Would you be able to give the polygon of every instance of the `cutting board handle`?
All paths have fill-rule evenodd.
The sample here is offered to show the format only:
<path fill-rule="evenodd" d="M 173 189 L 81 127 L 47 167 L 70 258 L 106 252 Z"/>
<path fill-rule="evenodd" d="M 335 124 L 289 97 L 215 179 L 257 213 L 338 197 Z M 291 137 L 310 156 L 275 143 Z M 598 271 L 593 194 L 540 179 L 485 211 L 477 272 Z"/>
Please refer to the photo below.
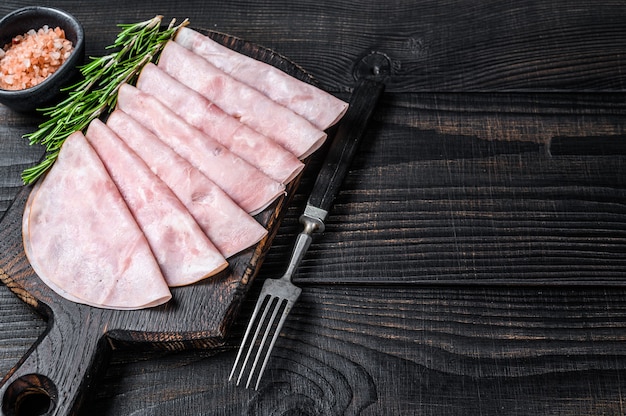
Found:
<path fill-rule="evenodd" d="M 58 325 L 51 317 L 46 331 L 13 369 L 7 375 L 2 382 L 0 389 L 2 404 L 0 412 L 1 416 L 37 416 L 46 415 L 63 416 L 77 414 L 84 397 L 111 349 L 103 334 L 104 330 L 97 320 L 92 319 L 91 314 L 81 313 L 78 308 L 65 313 L 64 322 L 72 322 L 74 325 Z M 48 315 L 58 317 L 60 311 Z"/>

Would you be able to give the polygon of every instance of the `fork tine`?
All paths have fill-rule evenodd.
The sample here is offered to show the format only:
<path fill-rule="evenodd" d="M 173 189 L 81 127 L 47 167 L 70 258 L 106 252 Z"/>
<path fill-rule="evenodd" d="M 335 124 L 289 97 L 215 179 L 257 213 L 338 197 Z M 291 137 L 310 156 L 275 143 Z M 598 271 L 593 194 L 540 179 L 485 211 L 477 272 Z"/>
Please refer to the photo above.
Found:
<path fill-rule="evenodd" d="M 239 363 L 243 353 L 246 349 L 248 339 L 255 325 L 256 319 L 268 295 L 263 295 L 258 299 L 248 325 L 242 341 L 236 358 L 229 377 L 229 381 L 232 380 L 233 375 L 235 374 Z M 257 329 L 254 337 L 250 342 L 246 356 L 246 358 L 241 368 L 240 372 L 243 373 L 253 345 L 259 330 L 259 326 L 257 324 Z M 260 322 L 262 322 L 267 312 L 267 308 L 264 308 L 264 312 Z M 236 384 L 238 385 L 242 375 L 240 373 Z"/>
<path fill-rule="evenodd" d="M 262 328 L 267 315 L 271 307 L 272 298 L 267 296 L 267 302 L 263 311 L 263 313 L 256 325 L 256 330 L 253 337 L 250 342 L 246 356 L 241 368 L 241 370 L 237 380 L 237 386 L 240 382 L 245 373 L 245 370 L 251 357 L 256 345 L 259 334 Z M 259 348 L 263 347 L 261 343 Z"/>
<path fill-rule="evenodd" d="M 286 303 L 281 315 L 279 322 L 276 327 L 270 344 L 265 354 L 261 368 L 258 374 L 257 380 L 255 384 L 255 390 L 258 390 L 258 386 L 267 364 L 270 356 L 270 354 L 283 326 L 284 323 L 295 301 L 287 299 L 283 299 Z M 278 310 L 279 308 L 275 309 Z"/>
<path fill-rule="evenodd" d="M 246 386 L 248 388 L 254 375 L 255 370 L 258 364 L 260 358 L 263 354 L 264 349 L 268 336 L 272 330 L 277 315 L 285 299 L 274 297 L 268 301 L 268 305 L 266 311 L 272 310 L 272 314 L 265 327 L 264 333 L 259 345 L 254 361 L 250 370 Z M 266 362 L 266 358 L 272 350 L 272 344 L 265 351 L 264 363 Z M 259 323 L 259 330 L 266 323 L 262 319 Z M 258 381 L 261 377 L 261 373 L 259 373 L 257 381 L 257 387 L 258 385 Z"/>
<path fill-rule="evenodd" d="M 267 279 L 263 286 L 249 323 L 240 346 L 237 356 L 229 377 L 230 382 L 239 369 L 236 385 L 239 385 L 247 371 L 246 389 L 250 386 L 256 374 L 255 390 L 257 389 L 269 359 L 272 350 L 284 323 L 295 302 L 302 290 L 289 282 L 288 276 L 284 276 L 280 279 Z M 261 369 L 255 374 L 260 362 Z M 254 358 L 252 364 L 248 364 L 253 356 Z M 271 335 L 271 343 L 267 342 Z M 277 291 L 282 293 L 276 295 Z M 262 338 L 259 339 L 262 332 Z"/>
<path fill-rule="evenodd" d="M 254 312 L 249 323 L 236 360 L 231 373 L 235 373 L 239 361 L 243 352 L 246 351 L 244 359 L 239 371 L 239 374 L 236 381 L 236 385 L 239 385 L 244 374 L 250 358 L 257 342 L 258 336 L 262 328 L 262 324 L 265 320 L 271 303 L 271 295 L 263 294 L 256 303 Z M 252 337 L 248 340 L 248 339 L 254 329 Z M 260 311 L 262 311 L 261 317 L 258 317 Z"/>

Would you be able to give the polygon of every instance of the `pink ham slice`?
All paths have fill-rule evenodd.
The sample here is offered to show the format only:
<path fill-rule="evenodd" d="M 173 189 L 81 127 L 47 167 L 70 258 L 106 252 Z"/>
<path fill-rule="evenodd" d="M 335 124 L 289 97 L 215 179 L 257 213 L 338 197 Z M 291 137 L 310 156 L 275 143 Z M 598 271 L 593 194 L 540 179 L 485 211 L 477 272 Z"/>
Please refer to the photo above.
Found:
<path fill-rule="evenodd" d="M 243 209 L 247 212 L 254 215 L 268 206 L 280 195 L 284 194 L 285 188 L 283 184 L 273 180 L 254 167 L 235 155 L 219 143 L 184 121 L 154 97 L 145 93 L 126 83 L 119 89 L 117 103 L 119 108 L 147 128 L 175 151 L 203 173 L 216 184 Z"/>
<path fill-rule="evenodd" d="M 146 240 L 119 192 L 93 148 L 89 144 L 82 133 L 76 131 L 65 140 L 56 163 L 43 180 L 39 182 L 32 191 L 25 210 L 23 228 L 24 246 L 29 262 L 42 281 L 60 295 L 70 300 L 100 308 L 123 309 L 135 309 L 151 307 L 165 303 L 171 298 L 171 294 Z"/>
<path fill-rule="evenodd" d="M 107 119 L 107 126 L 117 134 L 148 166 L 169 187 L 188 210 L 208 237 L 219 250 L 225 259 L 255 244 L 267 235 L 267 230 L 229 198 L 221 189 L 138 122 L 120 110 L 115 110 Z"/>
<path fill-rule="evenodd" d="M 326 139 L 326 133 L 316 127 L 307 120 L 285 107 L 279 104 L 257 90 L 237 80 L 220 70 L 203 58 L 181 46 L 174 41 L 169 41 L 160 55 L 158 66 L 173 77 L 190 88 L 198 92 L 229 114 L 260 133 L 269 137 L 301 159 L 305 158 L 319 148 Z"/>
<path fill-rule="evenodd" d="M 262 171 L 271 178 L 282 183 L 287 183 L 292 179 L 303 169 L 304 165 L 299 159 L 272 140 L 252 129 L 226 113 L 195 91 L 183 85 L 153 64 L 149 63 L 144 67 L 136 84 L 137 88 L 157 98 L 171 110 L 186 121 L 206 134 L 219 142 L 231 151 Z"/>
<path fill-rule="evenodd" d="M 190 284 L 215 274 L 227 267 L 227 263 L 221 254 L 210 241 L 186 209 L 171 191 L 124 142 L 99 119 L 95 119 L 89 125 L 86 135 L 87 139 L 96 151 L 123 197 L 145 236 L 169 286 L 180 286 Z"/>
<path fill-rule="evenodd" d="M 267 96 L 305 118 L 318 128 L 324 130 L 337 122 L 345 113 L 348 107 L 347 103 L 316 87 L 291 76 L 275 67 L 247 56 L 221 45 L 210 38 L 190 28 L 181 28 L 175 39 L 177 43 L 189 50 L 203 57 L 213 65 L 238 80 L 257 89 Z"/>

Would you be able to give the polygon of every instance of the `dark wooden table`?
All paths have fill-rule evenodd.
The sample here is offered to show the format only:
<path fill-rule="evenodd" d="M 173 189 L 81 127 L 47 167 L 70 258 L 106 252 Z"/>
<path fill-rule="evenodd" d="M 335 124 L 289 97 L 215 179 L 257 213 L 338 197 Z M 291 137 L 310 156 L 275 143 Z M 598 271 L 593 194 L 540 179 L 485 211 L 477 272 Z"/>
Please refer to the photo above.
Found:
<path fill-rule="evenodd" d="M 472 415 L 625 415 L 626 375 L 626 1 L 324 1 L 105 1 L 69 1 L 41 2 L 75 13 L 87 29 L 87 55 L 100 55 L 117 33 L 116 24 L 142 21 L 161 13 L 168 20 L 189 18 L 193 26 L 225 32 L 276 50 L 301 65 L 329 92 L 347 99 L 354 84 L 353 63 L 375 51 L 390 57 L 393 74 L 322 235 L 315 240 L 296 278 L 304 293 L 287 321 L 259 391 L 246 390 L 226 381 L 261 280 L 281 274 L 299 228 L 298 220 L 319 163 L 312 161 L 226 345 L 218 350 L 157 352 L 122 349 L 114 351 L 105 375 L 95 383 L 94 395 L 82 413 L 93 415 Z M 0 108 L 0 213 L 4 213 L 21 187 L 20 172 L 41 157 L 41 148 L 29 147 L 22 135 L 34 129 L 39 119 Z M 46 328 L 46 323 L 4 285 L 0 285 L 0 373 L 7 374 Z M 3 1 L 0 16 L 32 2 Z"/>

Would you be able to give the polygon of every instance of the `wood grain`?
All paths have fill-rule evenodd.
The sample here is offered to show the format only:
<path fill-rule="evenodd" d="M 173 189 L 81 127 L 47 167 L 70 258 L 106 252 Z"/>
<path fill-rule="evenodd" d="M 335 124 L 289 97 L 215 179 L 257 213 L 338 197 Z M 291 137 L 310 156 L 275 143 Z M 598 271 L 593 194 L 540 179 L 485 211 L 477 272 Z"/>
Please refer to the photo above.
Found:
<path fill-rule="evenodd" d="M 320 415 L 624 415 L 625 262 L 625 91 L 626 3 L 620 0 L 547 2 L 543 1 L 399 0 L 388 1 L 272 1 L 100 2 L 42 1 L 72 11 L 87 26 L 87 54 L 99 54 L 118 32 L 113 23 L 133 22 L 161 14 L 167 19 L 189 17 L 194 25 L 235 35 L 273 49 L 295 61 L 329 91 L 345 99 L 354 85 L 354 63 L 373 50 L 389 56 L 394 74 L 328 218 L 326 232 L 315 240 L 296 279 L 304 291 L 285 327 L 259 392 L 237 388 L 226 379 L 261 280 L 282 274 L 321 155 L 311 161 L 225 347 L 214 351 L 159 352 L 139 350 L 120 341 L 84 415 L 258 415 L 281 414 Z M 18 189 L 20 170 L 41 155 L 20 138 L 35 122 L 0 107 L 0 208 L 5 210 Z M 0 369 L 5 374 L 43 331 L 45 323 L 2 285 L 0 295 L 0 349 Z M 0 15 L 25 4 L 19 0 L 1 3 Z"/>
<path fill-rule="evenodd" d="M 619 415 L 623 411 L 620 391 L 623 387 L 624 353 L 621 346 L 626 328 L 624 290 L 533 289 L 445 288 L 357 288 L 350 286 L 308 286 L 292 313 L 258 392 L 236 388 L 233 383 L 224 383 L 235 355 L 232 350 L 213 355 L 195 354 L 143 356 L 146 361 L 121 353 L 104 378 L 99 396 L 89 408 L 93 415 L 118 414 L 149 415 L 154 409 L 175 414 L 182 407 L 199 414 L 225 415 L 240 414 L 301 414 L 348 415 L 411 414 L 444 415 L 475 414 L 481 411 L 491 414 L 592 414 Z M 175 374 L 175 382 L 151 388 L 152 393 L 148 399 L 142 392 L 152 380 L 162 378 L 169 374 Z"/>
<path fill-rule="evenodd" d="M 626 29 L 623 24 L 626 8 L 620 0 L 609 0 L 587 3 L 571 0 L 555 2 L 527 1 L 521 4 L 493 0 L 477 2 L 473 0 L 365 2 L 351 0 L 339 2 L 261 2 L 235 1 L 219 4 L 196 0 L 174 5 L 161 1 L 143 2 L 132 7 L 120 0 L 97 3 L 98 13 L 71 0 L 40 2 L 68 9 L 88 28 L 86 54 L 100 53 L 101 47 L 109 43 L 117 31 L 113 24 L 135 22 L 161 13 L 165 18 L 190 19 L 194 25 L 232 34 L 280 51 L 309 72 L 328 90 L 341 92 L 353 85 L 352 66 L 364 54 L 374 49 L 389 54 L 397 73 L 388 89 L 393 92 L 539 90 L 609 91 L 622 90 L 626 85 L 622 56 L 626 40 Z M 13 0 L 0 5 L 0 14 L 5 14 L 25 3 Z M 116 16 L 114 22 L 101 16 Z"/>
<path fill-rule="evenodd" d="M 625 226 L 624 222 L 626 139 L 618 130 L 598 138 L 588 124 L 597 124 L 613 130 L 623 119 L 611 113 L 611 95 L 604 101 L 607 109 L 593 108 L 587 100 L 581 107 L 567 98 L 545 93 L 539 113 L 553 119 L 553 134 L 548 128 L 533 130 L 519 113 L 504 105 L 500 111 L 489 103 L 490 111 L 481 112 L 485 134 L 481 129 L 462 126 L 480 108 L 469 103 L 487 106 L 472 95 L 458 93 L 446 100 L 420 94 L 420 106 L 403 108 L 404 116 L 427 113 L 441 125 L 457 126 L 457 131 L 445 131 L 427 123 L 399 125 L 389 109 L 399 102 L 387 93 L 382 111 L 375 113 L 369 136 L 365 138 L 327 222 L 327 231 L 314 242 L 296 277 L 299 284 L 328 283 L 374 284 L 379 283 L 505 284 L 624 285 Z M 525 140 L 491 140 L 486 136 L 514 130 L 502 119 L 515 120 L 526 129 Z M 298 225 L 287 218 L 284 235 L 294 235 Z M 510 97 L 491 94 L 493 101 L 510 102 Z M 278 238 L 274 243 L 289 246 L 291 240 Z M 296 198 L 294 210 L 303 209 L 303 201 Z M 567 118 L 548 115 L 568 112 Z M 306 180 L 301 186 L 304 193 L 310 185 Z M 528 118 L 533 110 L 527 105 Z"/>

